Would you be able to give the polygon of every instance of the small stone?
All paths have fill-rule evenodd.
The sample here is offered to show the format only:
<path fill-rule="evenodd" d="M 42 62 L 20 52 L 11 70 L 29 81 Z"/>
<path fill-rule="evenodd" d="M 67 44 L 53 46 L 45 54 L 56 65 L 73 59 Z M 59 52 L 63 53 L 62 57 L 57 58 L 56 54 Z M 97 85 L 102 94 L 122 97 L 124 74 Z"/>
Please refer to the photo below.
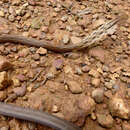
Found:
<path fill-rule="evenodd" d="M 69 41 L 70 40 L 68 35 L 64 35 L 63 38 L 63 40 L 62 40 L 64 44 L 67 44 Z"/>
<path fill-rule="evenodd" d="M 66 28 L 66 30 L 71 32 L 73 30 L 71 26 L 67 25 Z"/>
<path fill-rule="evenodd" d="M 26 85 L 24 84 L 20 87 L 18 87 L 13 89 L 14 93 L 18 96 L 24 96 L 26 92 Z"/>
<path fill-rule="evenodd" d="M 19 87 L 20 85 L 20 81 L 15 77 L 12 78 L 13 84 L 14 87 Z"/>
<path fill-rule="evenodd" d="M 72 35 L 71 40 L 73 44 L 77 44 L 81 43 L 82 40 L 78 37 L 74 36 L 73 37 Z"/>
<path fill-rule="evenodd" d="M 99 78 L 96 78 L 92 79 L 91 83 L 94 87 L 98 87 L 100 84 L 100 79 Z"/>
<path fill-rule="evenodd" d="M 95 102 L 91 97 L 87 96 L 81 96 L 83 97 L 79 97 L 78 107 L 84 111 L 86 115 L 86 116 L 90 114 L 95 110 L 95 107 L 96 103 Z"/>
<path fill-rule="evenodd" d="M 28 0 L 28 4 L 34 6 L 36 5 L 36 2 L 33 0 Z"/>
<path fill-rule="evenodd" d="M 8 94 L 4 91 L 0 91 L 0 101 L 4 101 L 2 100 L 6 99 L 7 95 Z"/>
<path fill-rule="evenodd" d="M 24 75 L 20 74 L 17 76 L 17 79 L 22 82 L 26 80 L 26 77 Z"/>
<path fill-rule="evenodd" d="M 91 114 L 91 118 L 92 120 L 96 120 L 96 115 L 93 111 Z"/>
<path fill-rule="evenodd" d="M 109 71 L 109 67 L 105 65 L 103 65 L 103 68 L 102 68 L 104 72 L 108 72 Z"/>
<path fill-rule="evenodd" d="M 0 16 L 2 17 L 6 16 L 5 15 L 4 11 L 0 10 Z"/>
<path fill-rule="evenodd" d="M 47 49 L 41 47 L 35 52 L 41 55 L 43 55 L 47 54 Z"/>
<path fill-rule="evenodd" d="M 54 60 L 53 64 L 56 69 L 58 69 L 58 70 L 63 68 L 63 61 L 60 57 L 59 59 Z"/>
<path fill-rule="evenodd" d="M 108 81 L 110 82 L 105 82 L 105 87 L 109 89 L 113 89 L 111 88 L 115 85 L 115 81 L 113 80 Z"/>
<path fill-rule="evenodd" d="M 107 51 L 99 47 L 95 47 L 89 50 L 89 55 L 104 63 L 107 52 Z"/>
<path fill-rule="evenodd" d="M 53 73 L 47 73 L 46 78 L 49 79 L 53 79 L 55 77 Z"/>
<path fill-rule="evenodd" d="M 81 69 L 82 68 L 76 67 L 75 69 L 75 73 L 78 75 L 82 75 L 83 73 Z"/>
<path fill-rule="evenodd" d="M 10 22 L 14 22 L 15 18 L 14 15 L 9 15 L 8 19 L 9 19 Z"/>
<path fill-rule="evenodd" d="M 130 98 L 130 88 L 128 88 L 126 94 L 126 96 L 129 100 Z"/>
<path fill-rule="evenodd" d="M 12 68 L 13 68 L 13 66 L 7 59 L 2 56 L 0 56 L 0 71 L 3 71 L 8 70 Z"/>
<path fill-rule="evenodd" d="M 9 130 L 9 127 L 8 126 L 4 127 L 6 126 L 2 127 L 1 126 L 0 130 Z"/>
<path fill-rule="evenodd" d="M 53 112 L 55 113 L 59 111 L 57 106 L 55 105 L 53 105 L 52 109 L 52 113 Z"/>
<path fill-rule="evenodd" d="M 130 39 L 130 33 L 128 36 L 128 39 Z"/>
<path fill-rule="evenodd" d="M 13 52 L 17 52 L 17 47 L 15 46 L 11 48 L 12 53 Z"/>
<path fill-rule="evenodd" d="M 68 17 L 68 15 L 67 17 L 66 15 L 61 18 L 61 19 L 63 22 L 67 21 Z"/>
<path fill-rule="evenodd" d="M 41 29 L 41 31 L 47 33 L 48 31 L 48 27 L 47 26 L 43 26 Z"/>
<path fill-rule="evenodd" d="M 94 99 L 96 103 L 102 103 L 104 99 L 104 93 L 103 89 L 99 88 L 95 89 L 92 93 L 92 96 Z"/>
<path fill-rule="evenodd" d="M 93 25 L 94 29 L 104 24 L 105 23 L 104 19 L 100 19 L 95 21 L 94 20 Z"/>
<path fill-rule="evenodd" d="M 96 78 L 100 77 L 100 76 L 99 72 L 93 69 L 92 68 L 89 72 L 89 76 L 90 75 Z"/>
<path fill-rule="evenodd" d="M 40 17 L 36 17 L 33 19 L 32 20 L 31 27 L 34 29 L 40 29 L 40 28 L 42 25 L 43 20 L 43 16 L 41 15 Z"/>
<path fill-rule="evenodd" d="M 29 48 L 30 52 L 35 54 L 36 50 L 36 48 L 35 47 L 31 47 Z"/>
<path fill-rule="evenodd" d="M 21 57 L 27 57 L 29 54 L 29 49 L 27 48 L 23 48 L 25 49 L 20 50 L 18 54 L 20 58 Z"/>
<path fill-rule="evenodd" d="M 19 0 L 12 0 L 12 5 L 19 5 L 21 1 Z"/>
<path fill-rule="evenodd" d="M 4 72 L 0 72 L 0 90 L 5 88 L 9 85 L 11 84 L 11 80 L 9 80 L 8 75 L 6 71 L 2 71 Z"/>
<path fill-rule="evenodd" d="M 116 35 L 112 35 L 111 37 L 114 41 L 118 38 L 117 37 Z"/>
<path fill-rule="evenodd" d="M 66 83 L 68 84 L 70 91 L 74 94 L 78 94 L 83 92 L 83 90 L 81 86 L 82 85 L 75 81 L 70 81 Z"/>
<path fill-rule="evenodd" d="M 107 128 L 112 128 L 113 124 L 114 124 L 114 120 L 111 115 L 99 114 L 97 114 L 97 120 L 100 125 Z"/>
<path fill-rule="evenodd" d="M 124 119 L 130 119 L 129 114 L 130 116 L 130 110 L 128 104 L 125 103 L 122 98 L 114 97 L 112 97 L 109 102 L 109 109 L 112 115 L 113 116 L 114 116 Z"/>
<path fill-rule="evenodd" d="M 40 55 L 38 54 L 34 54 L 32 58 L 35 60 L 39 60 L 40 59 Z"/>
<path fill-rule="evenodd" d="M 123 122 L 122 126 L 122 130 L 130 130 L 130 123 L 124 122 Z"/>
<path fill-rule="evenodd" d="M 60 12 L 61 9 L 57 7 L 58 8 L 54 8 L 54 9 L 56 12 Z"/>
<path fill-rule="evenodd" d="M 90 68 L 90 67 L 86 65 L 82 67 L 82 71 L 86 73 L 89 72 Z"/>

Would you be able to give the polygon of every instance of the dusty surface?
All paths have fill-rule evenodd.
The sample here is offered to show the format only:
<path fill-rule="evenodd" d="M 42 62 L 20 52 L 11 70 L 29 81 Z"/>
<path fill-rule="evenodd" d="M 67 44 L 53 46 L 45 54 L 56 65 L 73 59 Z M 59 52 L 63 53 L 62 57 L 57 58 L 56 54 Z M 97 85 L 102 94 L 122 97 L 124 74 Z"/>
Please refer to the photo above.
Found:
<path fill-rule="evenodd" d="M 109 36 L 107 36 L 105 40 L 100 41 L 101 45 L 79 52 L 73 52 L 61 54 L 52 52 L 42 48 L 29 47 L 21 45 L 17 45 L 12 43 L 0 44 L 0 101 L 4 101 L 13 103 L 19 105 L 43 110 L 59 117 L 70 121 L 81 127 L 85 130 L 108 130 L 106 129 L 115 130 L 130 130 L 130 0 L 113 0 L 105 1 L 91 0 L 87 1 L 69 0 L 65 1 L 41 0 L 0 0 L 0 33 L 20 34 L 24 36 L 32 37 L 38 39 L 45 39 L 53 42 L 53 44 L 78 44 L 81 40 L 83 36 L 87 35 L 99 26 L 108 21 L 116 17 L 123 11 L 129 16 L 128 20 L 123 24 L 119 25 L 116 32 Z M 42 129 L 49 130 L 49 128 L 36 124 L 18 120 L 16 119 L 0 116 L 0 130 L 44 130 Z"/>

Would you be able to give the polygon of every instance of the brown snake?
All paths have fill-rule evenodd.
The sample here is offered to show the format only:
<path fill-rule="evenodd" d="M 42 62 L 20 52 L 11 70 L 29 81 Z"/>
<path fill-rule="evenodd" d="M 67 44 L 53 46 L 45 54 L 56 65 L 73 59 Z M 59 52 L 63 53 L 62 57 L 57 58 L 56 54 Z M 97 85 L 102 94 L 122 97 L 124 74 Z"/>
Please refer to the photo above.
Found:
<path fill-rule="evenodd" d="M 58 46 L 54 45 L 51 43 L 47 41 L 43 40 L 37 40 L 33 38 L 28 38 L 23 36 L 8 34 L 0 34 L 0 43 L 10 42 L 13 43 L 18 43 L 26 45 L 38 47 L 42 47 L 55 52 L 67 52 L 75 50 L 81 50 L 88 47 L 92 46 L 93 44 L 97 42 L 103 38 L 108 34 L 109 34 L 109 32 L 117 23 L 118 22 L 123 18 L 121 17 L 117 17 L 119 18 L 116 18 L 106 23 L 101 26 L 96 30 L 94 31 L 88 36 L 83 39 L 81 43 L 74 45 L 64 45 Z M 124 19 L 124 16 L 123 17 Z"/>
<path fill-rule="evenodd" d="M 20 43 L 26 45 L 38 47 L 43 47 L 49 50 L 57 52 L 66 52 L 75 50 L 79 50 L 83 49 L 92 45 L 96 42 L 102 39 L 105 35 L 109 34 L 109 33 L 116 23 L 120 21 L 120 18 L 115 18 L 117 19 L 112 20 L 107 23 L 106 23 L 101 26 L 95 31 L 93 32 L 88 36 L 82 40 L 82 42 L 77 45 L 56 46 L 55 46 L 50 43 L 46 41 L 40 41 L 32 38 L 28 38 L 21 36 L 17 35 L 3 34 L 0 35 L 0 42 L 3 43 L 7 42 L 16 43 Z M 42 124 L 43 125 L 49 126 L 56 129 L 57 130 L 81 130 L 81 129 L 74 125 L 66 121 L 51 115 L 47 114 L 47 113 L 34 110 L 20 107 L 14 106 L 16 105 L 11 105 L 4 103 L 0 102 L 0 114 L 7 116 L 15 117 L 16 118 L 31 121 Z"/>

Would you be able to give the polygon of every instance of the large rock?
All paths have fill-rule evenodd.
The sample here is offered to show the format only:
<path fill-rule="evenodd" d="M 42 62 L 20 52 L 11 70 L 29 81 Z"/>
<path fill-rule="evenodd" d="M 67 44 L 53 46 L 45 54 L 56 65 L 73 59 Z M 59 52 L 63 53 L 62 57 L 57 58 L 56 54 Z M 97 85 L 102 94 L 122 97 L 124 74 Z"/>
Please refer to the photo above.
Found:
<path fill-rule="evenodd" d="M 68 84 L 69 88 L 71 92 L 71 93 L 76 94 L 82 93 L 83 91 L 81 84 L 75 81 L 69 81 Z"/>
<path fill-rule="evenodd" d="M 1 90 L 5 88 L 12 83 L 11 82 L 11 81 L 8 77 L 8 75 L 6 71 L 2 71 L 4 72 L 0 72 L 0 90 Z"/>
<path fill-rule="evenodd" d="M 122 98 L 114 97 L 112 97 L 109 102 L 109 109 L 112 115 L 113 116 L 114 116 L 124 119 L 130 119 L 130 108 L 127 103 L 126 104 Z"/>
<path fill-rule="evenodd" d="M 95 89 L 92 93 L 92 96 L 97 103 L 99 103 L 103 102 L 104 98 L 104 90 L 100 88 Z"/>
<path fill-rule="evenodd" d="M 12 68 L 13 66 L 7 59 L 2 56 L 0 56 L 0 71 L 4 71 Z"/>
<path fill-rule="evenodd" d="M 78 104 L 79 108 L 83 110 L 85 112 L 86 116 L 92 113 L 95 109 L 95 108 L 96 103 L 95 102 L 91 97 L 87 96 L 81 96 L 83 97 L 79 97 L 79 101 Z"/>
<path fill-rule="evenodd" d="M 97 120 L 100 125 L 107 128 L 112 128 L 114 121 L 111 115 L 101 114 L 97 114 Z"/>

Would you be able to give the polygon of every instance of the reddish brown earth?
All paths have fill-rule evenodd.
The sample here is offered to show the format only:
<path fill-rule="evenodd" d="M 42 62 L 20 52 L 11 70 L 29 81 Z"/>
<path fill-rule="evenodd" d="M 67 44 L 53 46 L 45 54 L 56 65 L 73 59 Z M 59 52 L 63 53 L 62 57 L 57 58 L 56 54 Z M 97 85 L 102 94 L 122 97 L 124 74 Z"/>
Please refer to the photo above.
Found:
<path fill-rule="evenodd" d="M 66 0 L 43 0 L 0 0 L 0 33 L 20 34 L 24 36 L 31 37 L 38 39 L 45 39 L 50 41 L 55 45 L 78 44 L 84 36 L 86 36 L 98 27 L 107 21 L 116 17 L 122 12 L 126 13 L 128 16 L 128 20 L 118 26 L 116 32 L 113 34 L 100 41 L 101 45 L 77 52 L 62 53 L 55 53 L 44 48 L 40 48 L 30 47 L 22 45 L 18 45 L 11 43 L 0 44 L 0 101 L 4 101 L 26 107 L 40 109 L 67 120 L 81 127 L 85 130 L 130 130 L 130 1 L 128 0 L 124 1 L 120 0 Z M 0 130 L 50 130 L 52 129 L 37 124 L 6 117 L 0 115 Z M 81 11 L 83 13 L 77 13 Z M 81 10 L 86 10 L 86 12 Z"/>

